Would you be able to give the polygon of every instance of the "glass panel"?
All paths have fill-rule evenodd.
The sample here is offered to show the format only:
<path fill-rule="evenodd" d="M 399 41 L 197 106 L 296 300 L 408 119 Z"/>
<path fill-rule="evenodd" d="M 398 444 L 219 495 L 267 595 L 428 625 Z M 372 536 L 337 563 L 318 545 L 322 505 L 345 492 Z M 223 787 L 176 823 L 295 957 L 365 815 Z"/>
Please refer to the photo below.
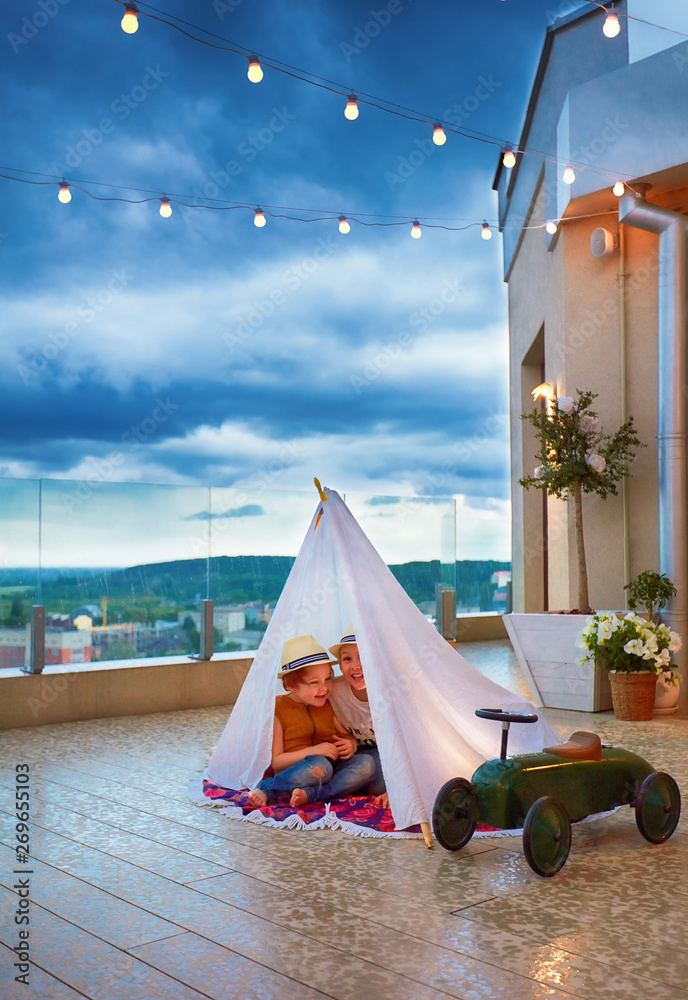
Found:
<path fill-rule="evenodd" d="M 296 492 L 222 488 L 212 488 L 211 495 L 211 594 L 215 602 L 216 651 L 253 650 L 258 648 L 275 604 L 282 590 L 316 508 L 317 496 L 315 492 Z"/>
<path fill-rule="evenodd" d="M 0 484 L 0 669 L 27 666 L 29 657 L 29 624 L 32 605 L 39 603 L 39 503 L 40 483 L 34 480 L 1 479 Z"/>
<path fill-rule="evenodd" d="M 42 483 L 42 557 L 43 599 L 46 610 L 46 662 L 84 662 L 186 654 L 199 651 L 199 604 L 208 594 L 208 488 L 81 482 L 49 480 Z"/>
<path fill-rule="evenodd" d="M 511 571 L 511 526 L 509 502 L 495 499 L 484 501 L 463 496 L 458 502 L 457 517 L 457 547 L 458 551 L 457 572 L 457 614 L 470 614 L 490 612 L 504 613 L 509 610 Z"/>

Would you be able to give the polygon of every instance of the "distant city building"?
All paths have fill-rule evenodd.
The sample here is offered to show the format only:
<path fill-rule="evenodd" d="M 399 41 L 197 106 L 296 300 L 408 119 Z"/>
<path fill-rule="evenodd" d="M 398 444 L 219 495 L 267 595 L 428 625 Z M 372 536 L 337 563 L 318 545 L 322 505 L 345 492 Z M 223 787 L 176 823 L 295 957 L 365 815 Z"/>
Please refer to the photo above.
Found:
<path fill-rule="evenodd" d="M 50 628 L 45 629 L 45 664 L 66 664 L 91 662 L 94 654 L 90 639 L 83 631 Z M 0 668 L 21 667 L 29 662 L 30 654 L 30 627 L 13 629 L 0 627 Z"/>

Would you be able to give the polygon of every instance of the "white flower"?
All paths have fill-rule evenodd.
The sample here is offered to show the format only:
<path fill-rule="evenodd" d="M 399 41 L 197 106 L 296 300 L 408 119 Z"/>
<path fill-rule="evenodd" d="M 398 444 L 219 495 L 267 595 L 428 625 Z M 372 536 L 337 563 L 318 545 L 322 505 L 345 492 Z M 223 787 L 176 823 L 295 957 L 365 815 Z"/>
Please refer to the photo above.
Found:
<path fill-rule="evenodd" d="M 591 453 L 586 458 L 586 462 L 595 472 L 600 473 L 604 472 L 606 465 L 604 457 L 596 453 Z"/>
<path fill-rule="evenodd" d="M 655 663 L 662 668 L 662 671 L 668 667 L 670 660 L 670 654 L 668 649 L 665 649 L 655 656 Z"/>
<path fill-rule="evenodd" d="M 672 652 L 680 650 L 682 647 L 682 641 L 680 636 L 677 632 L 670 631 L 670 641 L 668 645 L 668 650 Z"/>
<path fill-rule="evenodd" d="M 537 480 L 542 480 L 545 476 L 545 468 L 541 465 L 536 467 L 533 473 L 533 478 Z"/>
<path fill-rule="evenodd" d="M 644 650 L 643 643 L 638 639 L 632 639 L 623 646 L 625 652 L 631 655 L 642 656 Z"/>
<path fill-rule="evenodd" d="M 596 431 L 598 426 L 598 422 L 596 418 L 584 413 L 579 419 L 579 426 L 584 433 L 592 433 Z"/>
<path fill-rule="evenodd" d="M 574 401 L 572 397 L 561 396 L 557 398 L 557 405 L 558 409 L 565 413 L 569 414 L 574 411 Z"/>

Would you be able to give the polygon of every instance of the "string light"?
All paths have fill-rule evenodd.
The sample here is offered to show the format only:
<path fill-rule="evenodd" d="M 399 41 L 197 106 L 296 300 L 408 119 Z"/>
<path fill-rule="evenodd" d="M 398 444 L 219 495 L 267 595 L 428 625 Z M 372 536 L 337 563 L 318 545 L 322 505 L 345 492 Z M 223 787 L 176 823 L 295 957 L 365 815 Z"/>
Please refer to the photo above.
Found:
<path fill-rule="evenodd" d="M 612 192 L 615 196 L 620 197 L 624 194 L 625 190 L 625 186 L 622 180 L 617 180 L 612 189 Z"/>
<path fill-rule="evenodd" d="M 259 228 L 263 228 L 266 224 L 266 219 L 264 214 L 261 209 L 256 209 L 254 217 L 254 225 Z"/>
<path fill-rule="evenodd" d="M 60 186 L 58 194 L 58 199 L 61 203 L 66 204 L 70 202 L 72 197 L 71 192 L 67 183 L 63 182 Z"/>
<path fill-rule="evenodd" d="M 261 82 L 264 74 L 260 63 L 255 56 L 252 56 L 250 60 L 247 75 L 250 82 L 257 83 Z"/>
<path fill-rule="evenodd" d="M 350 224 L 344 216 L 339 216 L 339 232 L 342 234 L 348 234 L 350 231 Z"/>
<path fill-rule="evenodd" d="M 344 112 L 345 117 L 349 120 L 355 120 L 359 115 L 358 103 L 355 95 L 350 94 Z"/>
<path fill-rule="evenodd" d="M 504 151 L 502 161 L 505 168 L 511 169 L 515 165 L 516 159 L 513 150 L 510 146 L 507 146 Z"/>
<path fill-rule="evenodd" d="M 433 144 L 440 146 L 446 144 L 446 135 L 443 128 L 440 124 L 435 124 L 433 134 Z"/>
<path fill-rule="evenodd" d="M 575 173 L 571 166 L 567 165 L 564 170 L 562 178 L 565 184 L 572 184 L 575 180 Z"/>
<path fill-rule="evenodd" d="M 557 222 L 553 220 L 548 220 L 545 227 L 546 231 L 549 235 L 554 235 L 557 231 L 558 227 Z"/>
<path fill-rule="evenodd" d="M 411 231 L 411 236 L 415 239 L 419 239 L 422 234 L 419 223 L 416 219 L 413 223 Z"/>
<path fill-rule="evenodd" d="M 125 4 L 125 12 L 122 18 L 121 23 L 122 30 L 128 34 L 132 34 L 136 32 L 139 26 L 138 21 L 138 12 L 135 4 Z"/>
<path fill-rule="evenodd" d="M 616 37 L 619 33 L 621 29 L 617 12 L 613 8 L 608 11 L 603 27 L 603 32 L 606 37 L 611 38 Z"/>
<path fill-rule="evenodd" d="M 488 223 L 485 220 L 482 225 L 482 230 L 481 235 L 484 240 L 489 240 L 492 238 L 492 234 L 491 229 Z"/>
<path fill-rule="evenodd" d="M 172 209 L 168 197 L 162 197 L 159 212 L 160 216 L 164 218 L 169 218 L 172 213 Z"/>

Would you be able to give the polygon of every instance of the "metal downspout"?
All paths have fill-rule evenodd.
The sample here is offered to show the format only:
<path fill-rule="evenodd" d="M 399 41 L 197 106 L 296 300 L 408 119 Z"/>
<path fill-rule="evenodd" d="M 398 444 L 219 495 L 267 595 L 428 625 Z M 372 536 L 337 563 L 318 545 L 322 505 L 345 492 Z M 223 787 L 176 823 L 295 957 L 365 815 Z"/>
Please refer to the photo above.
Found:
<path fill-rule="evenodd" d="M 677 587 L 677 594 L 663 614 L 669 626 L 683 636 L 684 648 L 673 656 L 681 672 L 681 709 L 685 712 L 688 702 L 688 553 L 686 445 L 686 340 L 688 328 L 688 217 L 652 204 L 632 194 L 624 194 L 620 200 L 619 222 L 659 235 L 658 324 L 658 430 L 659 552 L 660 572 L 667 574 Z"/>

